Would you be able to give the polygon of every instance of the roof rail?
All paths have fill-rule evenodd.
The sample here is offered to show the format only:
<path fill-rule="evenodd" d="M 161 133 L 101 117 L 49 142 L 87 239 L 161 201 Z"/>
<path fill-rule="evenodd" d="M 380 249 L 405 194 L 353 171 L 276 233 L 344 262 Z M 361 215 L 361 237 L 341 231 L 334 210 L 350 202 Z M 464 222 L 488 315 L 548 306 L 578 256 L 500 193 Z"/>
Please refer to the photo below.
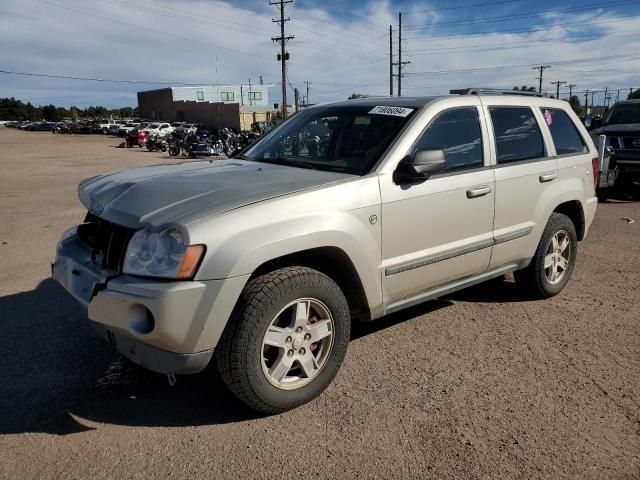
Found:
<path fill-rule="evenodd" d="M 525 91 L 517 90 L 508 90 L 489 88 L 468 88 L 464 89 L 458 89 L 450 90 L 450 94 L 455 95 L 515 95 L 524 96 L 547 97 L 547 94 L 542 93 Z"/>

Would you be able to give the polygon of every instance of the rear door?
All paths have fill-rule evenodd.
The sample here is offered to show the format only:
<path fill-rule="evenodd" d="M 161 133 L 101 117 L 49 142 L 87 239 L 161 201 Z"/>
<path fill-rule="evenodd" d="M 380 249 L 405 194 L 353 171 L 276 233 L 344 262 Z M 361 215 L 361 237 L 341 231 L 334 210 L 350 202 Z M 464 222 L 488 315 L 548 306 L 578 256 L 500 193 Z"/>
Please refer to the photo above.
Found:
<path fill-rule="evenodd" d="M 525 99 L 508 99 L 497 97 L 482 97 L 488 126 L 491 131 L 492 152 L 495 156 L 495 196 L 494 245 L 489 269 L 519 262 L 533 255 L 548 219 L 547 206 L 553 197 L 560 196 L 558 161 L 554 157 L 550 147 L 551 143 L 547 131 L 540 128 L 544 118 L 539 108 Z"/>

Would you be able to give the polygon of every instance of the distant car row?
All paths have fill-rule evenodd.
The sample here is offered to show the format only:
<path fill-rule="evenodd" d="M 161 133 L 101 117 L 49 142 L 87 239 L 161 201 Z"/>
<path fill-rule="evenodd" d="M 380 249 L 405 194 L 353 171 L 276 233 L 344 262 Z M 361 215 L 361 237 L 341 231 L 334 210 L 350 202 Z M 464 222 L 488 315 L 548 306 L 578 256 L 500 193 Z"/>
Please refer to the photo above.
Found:
<path fill-rule="evenodd" d="M 127 121 L 120 120 L 112 121 L 107 121 L 98 120 L 94 121 L 62 122 L 40 122 L 24 121 L 8 122 L 4 124 L 8 128 L 15 128 L 28 131 L 48 131 L 56 133 L 95 134 L 106 134 L 125 138 L 129 133 L 135 130 L 144 131 L 150 135 L 154 134 L 163 137 L 171 133 L 177 129 L 192 129 L 196 125 L 183 122 L 173 122 Z"/>
<path fill-rule="evenodd" d="M 5 128 L 15 128 L 23 130 L 32 131 L 52 131 L 56 129 L 57 125 L 56 123 L 48 122 L 28 122 L 9 122 L 5 123 Z"/>

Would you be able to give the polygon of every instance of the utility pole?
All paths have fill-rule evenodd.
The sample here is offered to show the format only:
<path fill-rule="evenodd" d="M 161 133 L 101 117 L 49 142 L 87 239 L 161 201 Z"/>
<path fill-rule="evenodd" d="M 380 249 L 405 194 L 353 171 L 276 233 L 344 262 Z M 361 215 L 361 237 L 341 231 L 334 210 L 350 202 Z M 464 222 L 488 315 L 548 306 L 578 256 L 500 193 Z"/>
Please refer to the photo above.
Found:
<path fill-rule="evenodd" d="M 286 50 L 286 45 L 288 41 L 294 38 L 294 36 L 285 36 L 285 22 L 290 21 L 289 17 L 285 18 L 284 14 L 285 6 L 286 4 L 293 3 L 293 0 L 280 0 L 276 2 L 269 2 L 270 5 L 277 5 L 280 10 L 280 20 L 272 19 L 272 22 L 280 25 L 280 37 L 272 37 L 272 41 L 280 43 L 281 51 L 277 59 L 281 61 L 282 91 L 282 113 L 283 119 L 287 119 L 287 112 L 286 65 L 289 56 Z"/>
<path fill-rule="evenodd" d="M 592 91 L 591 94 L 591 103 L 593 109 L 594 106 L 594 97 L 596 92 L 594 91 Z"/>
<path fill-rule="evenodd" d="M 603 101 L 603 106 L 605 106 L 605 102 L 607 101 L 608 91 L 608 86 L 605 86 L 605 91 Z"/>
<path fill-rule="evenodd" d="M 393 39 L 392 24 L 389 27 L 389 95 L 393 97 Z"/>
<path fill-rule="evenodd" d="M 570 84 L 568 85 L 569 89 L 569 103 L 571 103 L 571 102 L 573 87 L 578 86 L 575 84 Z"/>
<path fill-rule="evenodd" d="M 558 81 L 554 82 L 549 82 L 557 86 L 556 99 L 559 99 L 559 93 L 560 85 L 568 83 L 565 81 Z"/>
<path fill-rule="evenodd" d="M 295 108 L 296 113 L 297 112 L 299 111 L 299 91 L 297 87 L 295 88 L 294 89 Z"/>
<path fill-rule="evenodd" d="M 618 89 L 617 91 L 616 100 L 616 104 L 619 100 L 620 94 L 620 89 Z"/>
<path fill-rule="evenodd" d="M 394 64 L 398 66 L 398 75 L 397 73 L 398 80 L 398 96 L 401 96 L 402 77 L 403 77 L 402 71 L 403 67 L 411 62 L 407 61 L 403 62 L 402 59 L 402 12 L 398 12 L 398 17 L 399 21 L 398 26 L 398 62 Z"/>
<path fill-rule="evenodd" d="M 589 91 L 587 88 L 585 95 L 585 115 L 588 115 L 588 99 Z"/>
<path fill-rule="evenodd" d="M 539 93 L 542 93 L 543 73 L 545 69 L 551 68 L 551 65 L 541 65 L 537 67 L 533 67 L 534 70 L 539 70 L 540 74 L 538 78 L 539 82 Z"/>
<path fill-rule="evenodd" d="M 309 88 L 310 82 L 308 80 L 304 83 L 306 83 L 306 100 L 305 105 L 309 105 Z"/>

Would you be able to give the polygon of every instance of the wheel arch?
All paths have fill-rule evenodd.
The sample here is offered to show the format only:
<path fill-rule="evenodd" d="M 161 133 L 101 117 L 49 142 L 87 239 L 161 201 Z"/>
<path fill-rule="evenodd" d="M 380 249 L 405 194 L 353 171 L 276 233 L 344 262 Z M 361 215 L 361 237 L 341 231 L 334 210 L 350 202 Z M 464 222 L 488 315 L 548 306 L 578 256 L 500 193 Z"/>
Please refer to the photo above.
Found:
<path fill-rule="evenodd" d="M 295 266 L 301 266 L 314 269 L 326 275 L 336 282 L 344 293 L 349 306 L 352 319 L 357 319 L 363 321 L 371 320 L 369 305 L 365 289 L 359 274 L 354 264 L 346 252 L 339 247 L 331 246 L 324 246 L 291 253 L 268 260 L 257 267 L 251 275 L 251 279 L 280 268 Z"/>
<path fill-rule="evenodd" d="M 582 204 L 577 199 L 559 204 L 553 211 L 553 213 L 560 213 L 565 215 L 571 219 L 575 227 L 578 240 L 583 240 L 585 233 L 585 216 Z"/>

